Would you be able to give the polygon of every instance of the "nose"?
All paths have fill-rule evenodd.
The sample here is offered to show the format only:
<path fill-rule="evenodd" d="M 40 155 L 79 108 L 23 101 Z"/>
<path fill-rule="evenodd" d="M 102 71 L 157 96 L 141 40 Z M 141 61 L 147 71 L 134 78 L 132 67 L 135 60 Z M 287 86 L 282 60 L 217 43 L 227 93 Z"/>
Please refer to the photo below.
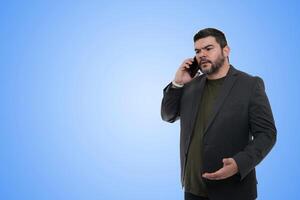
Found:
<path fill-rule="evenodd" d="M 205 56 L 207 56 L 205 51 L 201 50 L 198 54 L 198 58 L 201 60 L 202 59 L 207 57 Z"/>

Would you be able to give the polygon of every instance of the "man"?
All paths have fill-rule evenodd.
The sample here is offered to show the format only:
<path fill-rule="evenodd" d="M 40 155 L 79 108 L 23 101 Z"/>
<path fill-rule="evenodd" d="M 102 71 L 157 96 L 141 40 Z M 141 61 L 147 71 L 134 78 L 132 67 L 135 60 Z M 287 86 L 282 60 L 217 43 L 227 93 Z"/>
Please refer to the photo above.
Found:
<path fill-rule="evenodd" d="M 230 50 L 224 34 L 219 30 L 212 28 L 208 28 L 199 31 L 194 37 L 194 44 L 198 66 L 203 74 L 192 77 L 188 71 L 193 62 L 192 58 L 185 59 L 176 73 L 174 80 L 164 88 L 161 109 L 161 116 L 163 120 L 172 123 L 180 118 L 180 149 L 181 171 L 181 180 L 185 193 L 185 200 L 199 199 L 220 200 L 253 200 L 257 198 L 257 184 L 255 167 L 268 153 L 274 145 L 276 140 L 276 129 L 270 105 L 264 89 L 264 84 L 262 79 L 237 70 L 229 62 L 229 56 Z"/>

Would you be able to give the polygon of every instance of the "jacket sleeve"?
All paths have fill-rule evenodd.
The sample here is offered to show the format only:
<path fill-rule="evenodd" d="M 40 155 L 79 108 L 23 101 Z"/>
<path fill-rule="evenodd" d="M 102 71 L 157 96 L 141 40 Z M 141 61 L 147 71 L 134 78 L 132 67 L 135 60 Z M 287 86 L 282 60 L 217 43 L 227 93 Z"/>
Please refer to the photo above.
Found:
<path fill-rule="evenodd" d="M 181 97 L 184 89 L 184 85 L 182 88 L 172 88 L 172 83 L 169 83 L 163 90 L 163 97 L 161 105 L 161 116 L 163 120 L 168 122 L 172 123 L 176 121 L 180 118 L 180 103 Z"/>
<path fill-rule="evenodd" d="M 269 101 L 265 92 L 264 84 L 263 80 L 259 77 L 255 77 L 255 84 L 250 98 L 248 114 L 249 116 L 249 127 L 253 138 L 245 148 L 244 150 L 236 154 L 233 158 L 236 162 L 238 167 L 241 180 L 246 177 L 249 172 L 254 169 L 255 166 L 260 163 L 273 147 L 276 141 L 276 137 L 277 133 Z"/>

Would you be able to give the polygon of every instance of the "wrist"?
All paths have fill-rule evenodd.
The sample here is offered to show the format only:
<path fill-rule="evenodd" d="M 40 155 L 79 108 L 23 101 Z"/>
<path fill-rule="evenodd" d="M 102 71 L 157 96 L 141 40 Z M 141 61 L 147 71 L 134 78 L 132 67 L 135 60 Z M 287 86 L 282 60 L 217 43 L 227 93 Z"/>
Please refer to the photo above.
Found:
<path fill-rule="evenodd" d="M 178 88 L 180 88 L 184 86 L 184 84 L 181 84 L 174 81 L 176 80 L 173 80 L 172 83 L 172 85 Z"/>

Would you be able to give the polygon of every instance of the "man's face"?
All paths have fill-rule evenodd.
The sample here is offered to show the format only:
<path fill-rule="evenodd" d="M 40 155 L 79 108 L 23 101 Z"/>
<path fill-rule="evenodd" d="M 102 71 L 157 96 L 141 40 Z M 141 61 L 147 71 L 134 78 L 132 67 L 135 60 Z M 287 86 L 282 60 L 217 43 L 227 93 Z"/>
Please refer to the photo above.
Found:
<path fill-rule="evenodd" d="M 214 37 L 210 36 L 197 40 L 194 44 L 196 55 L 196 57 L 202 72 L 209 75 L 218 72 L 219 68 L 222 67 L 229 53 L 229 49 L 228 46 L 227 46 L 222 49 L 215 39 Z"/>

